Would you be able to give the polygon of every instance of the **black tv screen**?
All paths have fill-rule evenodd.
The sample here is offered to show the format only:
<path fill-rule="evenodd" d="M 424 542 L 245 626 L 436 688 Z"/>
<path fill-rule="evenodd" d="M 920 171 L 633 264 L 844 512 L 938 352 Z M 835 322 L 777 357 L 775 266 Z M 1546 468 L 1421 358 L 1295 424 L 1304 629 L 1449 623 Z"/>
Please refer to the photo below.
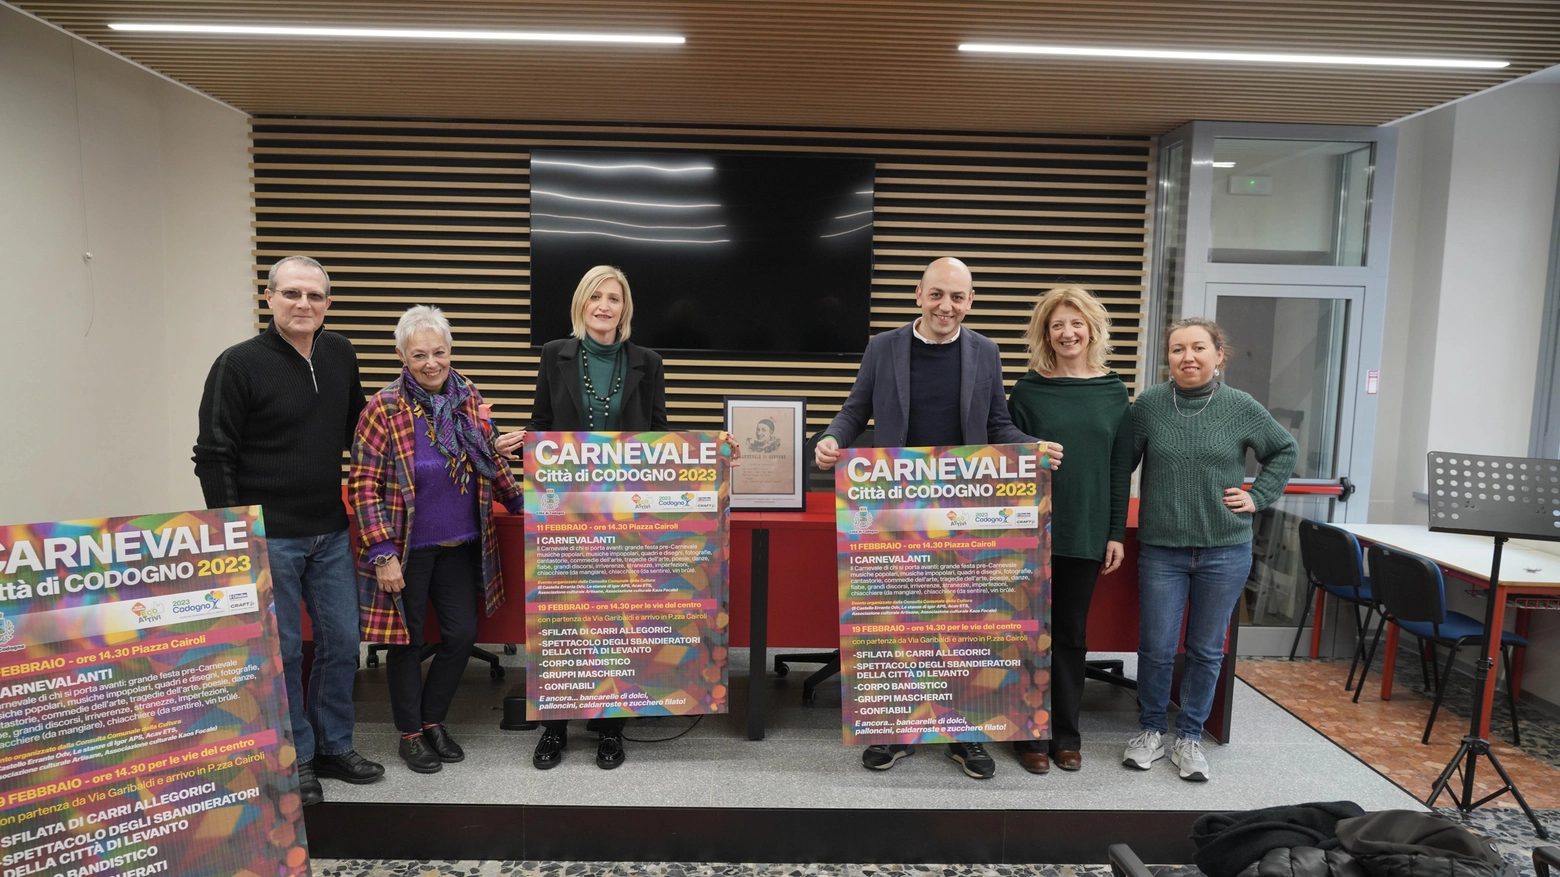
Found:
<path fill-rule="evenodd" d="M 761 353 L 860 353 L 869 337 L 874 165 L 869 159 L 790 156 L 535 150 L 531 160 L 531 337 L 536 345 L 571 334 L 570 306 L 574 289 L 587 270 L 598 264 L 616 265 L 628 276 L 633 301 L 632 340 L 655 350 Z"/>

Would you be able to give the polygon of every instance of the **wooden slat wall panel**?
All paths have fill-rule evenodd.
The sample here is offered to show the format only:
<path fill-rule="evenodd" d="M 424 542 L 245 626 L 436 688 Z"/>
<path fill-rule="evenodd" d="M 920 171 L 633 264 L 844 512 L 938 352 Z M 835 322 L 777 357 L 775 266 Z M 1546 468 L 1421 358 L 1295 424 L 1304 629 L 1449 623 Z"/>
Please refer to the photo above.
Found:
<path fill-rule="evenodd" d="M 573 289 L 532 292 L 529 280 L 529 150 L 565 146 L 650 150 L 792 151 L 876 157 L 871 327 L 874 334 L 915 318 L 913 291 L 922 269 L 934 257 L 954 254 L 972 265 L 977 298 L 966 324 L 999 342 L 1009 385 L 1025 371 L 1024 327 L 1037 294 L 1057 285 L 1078 284 L 1095 291 L 1113 315 L 1115 352 L 1110 362 L 1136 392 L 1145 291 L 1152 143 L 1147 137 L 911 136 L 901 132 L 784 132 L 710 128 L 686 129 L 322 119 L 255 118 L 252 129 L 257 330 L 266 320 L 260 295 L 268 265 L 291 252 L 317 257 L 331 271 L 333 299 L 327 325 L 355 341 L 369 386 L 380 387 L 398 372 L 391 333 L 399 314 L 412 304 L 436 304 L 449 315 L 456 332 L 456 367 L 477 381 L 503 429 L 528 423 L 540 340 L 530 335 L 529 308 L 532 294 L 570 295 Z M 718 354 L 667 359 L 669 417 L 680 428 L 719 428 L 722 395 L 780 394 L 808 396 L 810 429 L 824 426 L 848 393 L 859 360 L 800 357 L 758 362 Z"/>

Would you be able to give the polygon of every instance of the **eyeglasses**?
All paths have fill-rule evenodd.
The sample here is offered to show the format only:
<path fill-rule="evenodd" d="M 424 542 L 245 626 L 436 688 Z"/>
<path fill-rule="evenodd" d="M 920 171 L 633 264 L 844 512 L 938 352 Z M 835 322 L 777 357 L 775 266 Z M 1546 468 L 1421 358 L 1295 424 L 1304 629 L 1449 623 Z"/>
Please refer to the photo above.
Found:
<path fill-rule="evenodd" d="M 290 302 L 296 303 L 305 298 L 312 304 L 317 305 L 324 303 L 328 297 L 325 293 L 311 292 L 306 293 L 302 291 L 294 289 L 284 289 L 275 292 L 280 296 Z"/>

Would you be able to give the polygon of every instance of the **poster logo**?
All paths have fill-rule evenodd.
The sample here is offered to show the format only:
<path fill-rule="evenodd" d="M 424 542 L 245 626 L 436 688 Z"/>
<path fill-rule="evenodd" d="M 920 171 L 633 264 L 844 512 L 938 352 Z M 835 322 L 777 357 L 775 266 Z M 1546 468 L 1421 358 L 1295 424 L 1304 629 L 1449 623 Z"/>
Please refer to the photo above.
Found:
<path fill-rule="evenodd" d="M 875 520 L 873 512 L 868 507 L 862 507 L 852 514 L 852 533 L 861 534 L 868 534 L 878 532 L 871 527 Z"/>
<path fill-rule="evenodd" d="M 549 487 L 540 498 L 541 509 L 544 514 L 556 512 L 561 504 L 562 498 L 553 488 Z"/>
<path fill-rule="evenodd" d="M 949 510 L 946 515 L 951 527 L 961 527 L 968 524 L 968 515 L 961 511 Z"/>
<path fill-rule="evenodd" d="M 149 601 L 138 601 L 131 606 L 131 611 L 135 614 L 140 625 L 157 624 L 163 620 L 163 608 L 160 602 L 153 600 Z"/>
<path fill-rule="evenodd" d="M 634 493 L 631 498 L 635 510 L 649 510 L 651 507 L 650 499 L 638 493 Z"/>
<path fill-rule="evenodd" d="M 4 613 L 0 613 L 0 645 L 8 644 L 14 637 L 15 633 L 15 624 L 9 619 L 4 616 Z"/>

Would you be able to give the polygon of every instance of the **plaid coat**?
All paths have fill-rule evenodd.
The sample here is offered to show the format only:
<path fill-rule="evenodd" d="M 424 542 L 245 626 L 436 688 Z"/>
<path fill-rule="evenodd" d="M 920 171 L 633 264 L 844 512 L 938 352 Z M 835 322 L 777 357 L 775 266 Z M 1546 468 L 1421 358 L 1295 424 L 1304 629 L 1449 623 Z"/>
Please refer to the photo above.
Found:
<path fill-rule="evenodd" d="M 358 539 L 355 547 L 362 639 L 367 642 L 402 645 L 409 644 L 409 634 L 389 595 L 379 589 L 375 569 L 367 555 L 370 548 L 383 541 L 393 542 L 404 565 L 415 510 L 414 471 L 415 426 L 411 403 L 405 398 L 400 377 L 371 397 L 359 418 L 352 450 L 348 481 L 349 495 L 358 526 Z M 505 600 L 492 508 L 495 499 L 507 505 L 521 496 L 521 486 L 501 461 L 499 477 L 490 480 L 473 471 L 472 480 L 477 486 L 484 597 L 487 615 L 492 615 Z M 477 422 L 481 396 L 468 380 L 452 370 L 451 375 L 470 386 L 471 394 L 459 413 Z"/>

